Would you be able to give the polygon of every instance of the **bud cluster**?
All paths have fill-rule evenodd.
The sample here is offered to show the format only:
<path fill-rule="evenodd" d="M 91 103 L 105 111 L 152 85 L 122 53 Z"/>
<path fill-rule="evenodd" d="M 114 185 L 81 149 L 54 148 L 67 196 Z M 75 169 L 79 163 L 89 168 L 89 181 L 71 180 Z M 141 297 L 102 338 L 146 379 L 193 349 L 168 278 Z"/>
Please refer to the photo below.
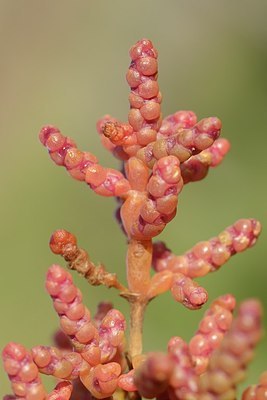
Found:
<path fill-rule="evenodd" d="M 127 337 L 125 316 L 109 302 L 100 303 L 94 317 L 83 302 L 82 294 L 73 281 L 71 273 L 55 263 L 49 268 L 46 277 L 46 287 L 58 315 L 60 328 L 54 335 L 54 346 L 35 346 L 29 351 L 20 344 L 11 342 L 3 350 L 3 363 L 11 383 L 13 394 L 5 396 L 3 400 L 91 400 L 95 399 L 134 400 L 143 398 L 162 400 L 235 400 L 237 384 L 244 378 L 247 365 L 253 356 L 254 348 L 261 336 L 261 305 L 254 298 L 242 303 L 234 318 L 235 298 L 230 294 L 218 297 L 206 311 L 196 332 L 188 343 L 178 336 L 170 337 L 166 352 L 144 353 L 142 346 L 142 333 L 145 310 L 151 300 L 169 290 L 174 299 L 190 310 L 198 310 L 208 301 L 208 293 L 195 279 L 216 271 L 234 255 L 252 247 L 256 242 L 261 230 L 260 222 L 252 218 L 239 220 L 212 239 L 200 242 L 181 255 L 176 255 L 162 242 L 152 242 L 176 215 L 179 197 L 185 184 L 205 178 L 210 168 L 218 166 L 223 160 L 230 148 L 229 141 L 219 137 L 222 127 L 220 119 L 214 116 L 200 119 L 190 110 L 181 110 L 163 118 L 161 111 L 162 96 L 158 84 L 158 53 L 149 39 L 141 39 L 130 50 L 131 61 L 125 77 L 130 88 L 128 122 L 121 121 L 107 114 L 97 122 L 97 129 L 103 146 L 122 162 L 121 170 L 100 165 L 96 156 L 86 151 L 80 151 L 72 138 L 63 135 L 56 126 L 48 125 L 41 129 L 39 137 L 55 164 L 64 167 L 75 180 L 84 182 L 97 194 L 107 197 L 115 197 L 119 205 L 116 217 L 127 239 L 126 269 L 127 285 L 122 284 L 114 273 L 109 272 L 102 264 L 96 265 L 85 250 L 79 247 L 75 235 L 63 229 L 58 229 L 51 236 L 49 246 L 54 254 L 62 256 L 70 270 L 75 270 L 92 285 L 101 285 L 118 290 L 120 295 L 128 301 L 130 306 L 129 333 Z M 250 386 L 243 394 L 243 400 L 264 400 L 267 395 L 267 377 L 264 373 L 258 385 Z M 40 374 L 49 375 L 59 380 L 55 388 L 48 394 L 40 380 Z"/>

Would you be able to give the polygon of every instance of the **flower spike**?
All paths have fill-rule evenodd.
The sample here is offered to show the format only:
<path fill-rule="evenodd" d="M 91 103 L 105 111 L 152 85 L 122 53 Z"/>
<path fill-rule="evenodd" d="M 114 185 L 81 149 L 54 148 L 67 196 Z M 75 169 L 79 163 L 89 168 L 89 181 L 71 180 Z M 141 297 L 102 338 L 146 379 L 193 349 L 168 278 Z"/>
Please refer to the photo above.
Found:
<path fill-rule="evenodd" d="M 182 256 L 177 256 L 168 249 L 163 242 L 157 242 L 154 244 L 153 263 L 154 269 L 157 271 L 169 270 L 175 272 L 179 272 L 191 278 L 205 276 L 207 273 L 217 271 L 223 264 L 227 262 L 230 257 L 251 247 L 255 244 L 258 237 L 261 231 L 261 224 L 256 219 L 242 219 L 237 221 L 222 232 L 218 236 L 207 241 L 200 242 Z"/>
<path fill-rule="evenodd" d="M 77 149 L 76 144 L 69 138 L 62 135 L 58 128 L 51 126 L 46 126 L 41 129 L 39 136 L 41 142 L 48 150 L 51 158 L 57 165 L 64 166 L 73 178 L 80 181 L 84 181 L 98 194 L 109 197 L 110 196 L 124 196 L 130 188 L 129 182 L 127 180 L 119 171 L 109 168 L 105 168 L 98 164 L 97 158 L 89 152 L 83 152 Z"/>
<path fill-rule="evenodd" d="M 17 399 L 33 400 L 46 400 L 46 393 L 39 376 L 38 368 L 34 363 L 31 354 L 25 347 L 20 344 L 10 342 L 4 349 L 2 353 L 5 371 L 6 371 L 8 375 L 11 382 L 13 391 Z"/>
<path fill-rule="evenodd" d="M 136 139 L 136 145 L 125 147 L 125 151 L 133 157 L 138 149 L 156 140 L 156 136 L 161 124 L 161 110 L 160 106 L 161 100 L 161 95 L 157 81 L 158 66 L 157 59 L 157 52 L 150 40 L 142 39 L 135 44 L 130 50 L 131 63 L 126 76 L 127 81 L 131 89 L 129 100 L 131 109 L 128 115 L 128 120 L 135 133 Z"/>
<path fill-rule="evenodd" d="M 179 337 L 174 337 L 169 340 L 168 346 L 168 352 L 171 358 L 174 362 L 174 367 L 171 378 L 169 384 L 168 393 L 170 398 L 181 399 L 188 399 L 197 400 L 198 396 L 199 387 L 198 378 L 195 370 L 193 367 L 193 363 L 189 349 L 189 347 L 185 341 Z"/>
<path fill-rule="evenodd" d="M 61 328 L 70 339 L 75 348 L 90 365 L 96 365 L 100 362 L 101 354 L 99 346 L 99 335 L 97 330 L 91 320 L 90 311 L 82 304 L 82 296 L 80 292 L 73 283 L 71 275 L 58 265 L 53 265 L 48 269 L 46 284 L 46 289 L 52 298 L 54 305 L 54 307 L 60 318 L 60 322 Z"/>
<path fill-rule="evenodd" d="M 217 351 L 212 355 L 207 372 L 200 377 L 200 400 L 204 400 L 208 397 L 215 400 L 219 399 L 223 396 L 230 400 L 236 399 L 236 387 L 245 377 L 247 366 L 253 357 L 254 349 L 262 334 L 261 321 L 262 310 L 261 306 L 257 300 L 251 299 L 241 303 L 238 313 L 228 334 L 226 335 Z"/>
<path fill-rule="evenodd" d="M 218 348 L 225 334 L 229 329 L 232 323 L 232 315 L 235 305 L 235 300 L 233 296 L 229 295 L 225 295 L 220 297 L 212 303 L 211 307 L 206 312 L 199 326 L 199 329 L 189 343 L 189 348 L 195 367 L 197 374 L 202 374 L 207 368 L 211 354 Z"/>

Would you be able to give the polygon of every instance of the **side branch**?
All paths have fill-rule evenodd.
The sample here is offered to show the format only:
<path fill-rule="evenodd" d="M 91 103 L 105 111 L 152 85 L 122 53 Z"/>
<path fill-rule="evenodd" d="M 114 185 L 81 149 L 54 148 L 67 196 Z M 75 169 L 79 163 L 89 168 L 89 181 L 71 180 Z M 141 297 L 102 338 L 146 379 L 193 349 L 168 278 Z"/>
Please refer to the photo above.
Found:
<path fill-rule="evenodd" d="M 261 226 L 260 222 L 254 219 L 240 219 L 226 229 L 217 236 L 207 241 L 199 242 L 191 249 L 182 255 L 178 256 L 173 253 L 167 248 L 163 242 L 154 243 L 153 248 L 153 266 L 156 271 L 168 270 L 181 273 L 191 278 L 204 276 L 211 272 L 218 270 L 224 264 L 228 261 L 230 257 L 251 247 L 255 244 L 261 231 Z"/>
<path fill-rule="evenodd" d="M 124 198 L 127 193 L 130 189 L 130 185 L 128 181 L 122 173 L 114 169 L 102 167 L 98 162 L 97 158 L 92 154 L 88 152 L 83 152 L 78 149 L 75 143 L 72 139 L 61 134 L 60 130 L 53 126 L 49 125 L 42 128 L 39 134 L 39 138 L 41 142 L 47 149 L 52 160 L 59 166 L 64 166 L 71 176 L 75 179 L 81 181 L 85 181 L 95 193 L 106 197 L 115 196 Z"/>
<path fill-rule="evenodd" d="M 96 266 L 90 259 L 89 255 L 85 250 L 78 247 L 76 237 L 72 234 L 64 230 L 56 230 L 52 235 L 50 239 L 50 247 L 51 251 L 55 254 L 60 254 L 65 260 L 68 264 L 68 268 L 75 270 L 83 276 L 92 285 L 96 286 L 100 285 L 104 285 L 110 288 L 112 287 L 124 292 L 127 292 L 127 289 L 119 281 L 116 274 L 108 272 L 102 264 Z"/>

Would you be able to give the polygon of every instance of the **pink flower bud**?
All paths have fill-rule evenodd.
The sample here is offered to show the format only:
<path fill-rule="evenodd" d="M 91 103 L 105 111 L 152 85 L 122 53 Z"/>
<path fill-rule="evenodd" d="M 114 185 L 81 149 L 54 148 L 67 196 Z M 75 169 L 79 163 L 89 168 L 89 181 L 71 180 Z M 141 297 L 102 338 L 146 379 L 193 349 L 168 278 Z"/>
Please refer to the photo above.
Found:
<path fill-rule="evenodd" d="M 245 371 L 248 364 L 253 356 L 253 351 L 262 334 L 261 321 L 262 310 L 261 306 L 257 300 L 252 299 L 241 303 L 237 316 L 234 320 L 231 328 L 224 338 L 216 352 L 212 354 L 206 374 L 200 375 L 200 384 L 201 390 L 200 395 L 204 398 L 212 396 L 215 399 L 222 395 L 226 398 L 236 398 L 236 386 L 245 378 Z M 244 400 L 256 399 L 260 399 L 263 397 L 254 397 L 254 390 L 244 394 Z"/>
<path fill-rule="evenodd" d="M 91 320 L 89 310 L 82 304 L 82 296 L 80 292 L 73 283 L 71 275 L 58 265 L 52 265 L 49 269 L 47 274 L 46 287 L 53 300 L 54 306 L 59 315 L 62 329 L 69 338 L 76 349 L 90 365 L 97 365 L 100 361 L 99 337 L 97 330 Z"/>

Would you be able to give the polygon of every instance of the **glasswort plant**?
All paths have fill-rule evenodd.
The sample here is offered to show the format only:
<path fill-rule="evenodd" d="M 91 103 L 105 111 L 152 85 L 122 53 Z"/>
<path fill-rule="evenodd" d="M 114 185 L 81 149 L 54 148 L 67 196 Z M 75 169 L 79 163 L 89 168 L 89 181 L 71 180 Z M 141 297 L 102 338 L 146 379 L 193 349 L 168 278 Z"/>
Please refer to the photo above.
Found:
<path fill-rule="evenodd" d="M 127 285 L 122 284 L 115 274 L 106 270 L 103 265 L 95 265 L 86 251 L 79 247 L 75 236 L 65 230 L 57 230 L 51 235 L 50 246 L 52 253 L 63 256 L 69 269 L 78 271 L 91 285 L 104 285 L 118 290 L 119 294 L 130 303 L 130 325 L 127 333 L 124 315 L 110 303 L 100 303 L 94 317 L 83 303 L 82 294 L 73 282 L 71 273 L 55 263 L 47 270 L 46 289 L 51 297 L 54 308 L 59 317 L 60 328 L 54 337 L 54 346 L 37 346 L 28 351 L 23 345 L 11 342 L 2 351 L 4 367 L 11 381 L 13 395 L 7 395 L 3 399 L 50 400 L 122 399 L 156 398 L 160 400 L 235 400 L 237 384 L 244 378 L 246 368 L 253 355 L 253 350 L 261 336 L 261 306 L 257 300 L 252 299 L 242 302 L 234 318 L 235 298 L 230 294 L 223 295 L 211 303 L 191 340 L 187 343 L 179 336 L 170 337 L 166 352 L 142 353 L 142 329 L 145 310 L 152 299 L 170 289 L 174 299 L 190 310 L 200 309 L 208 301 L 208 292 L 194 280 L 216 271 L 234 255 L 254 245 L 260 233 L 260 223 L 253 219 L 241 219 L 215 237 L 196 244 L 183 255 L 176 255 L 162 242 L 153 241 L 176 215 L 179 196 L 185 184 L 204 179 L 210 168 L 220 164 L 230 148 L 229 141 L 220 137 L 221 122 L 216 116 L 198 120 L 193 111 L 179 111 L 162 119 L 161 112 L 161 93 L 157 82 L 158 70 L 157 52 L 150 40 L 141 39 L 130 50 L 131 61 L 126 77 L 130 89 L 128 122 L 122 122 L 107 114 L 96 124 L 103 146 L 122 162 L 121 171 L 101 166 L 95 155 L 79 150 L 72 139 L 63 135 L 57 127 L 49 125 L 42 128 L 39 135 L 40 141 L 47 149 L 52 160 L 59 166 L 63 166 L 74 179 L 85 182 L 97 195 L 115 197 L 118 204 L 117 219 L 127 239 L 127 253 L 126 257 Z M 243 400 L 267 399 L 267 373 L 260 378 L 259 384 L 249 388 L 243 393 Z M 40 377 L 40 373 L 55 377 L 58 381 L 54 390 L 47 394 Z"/>

